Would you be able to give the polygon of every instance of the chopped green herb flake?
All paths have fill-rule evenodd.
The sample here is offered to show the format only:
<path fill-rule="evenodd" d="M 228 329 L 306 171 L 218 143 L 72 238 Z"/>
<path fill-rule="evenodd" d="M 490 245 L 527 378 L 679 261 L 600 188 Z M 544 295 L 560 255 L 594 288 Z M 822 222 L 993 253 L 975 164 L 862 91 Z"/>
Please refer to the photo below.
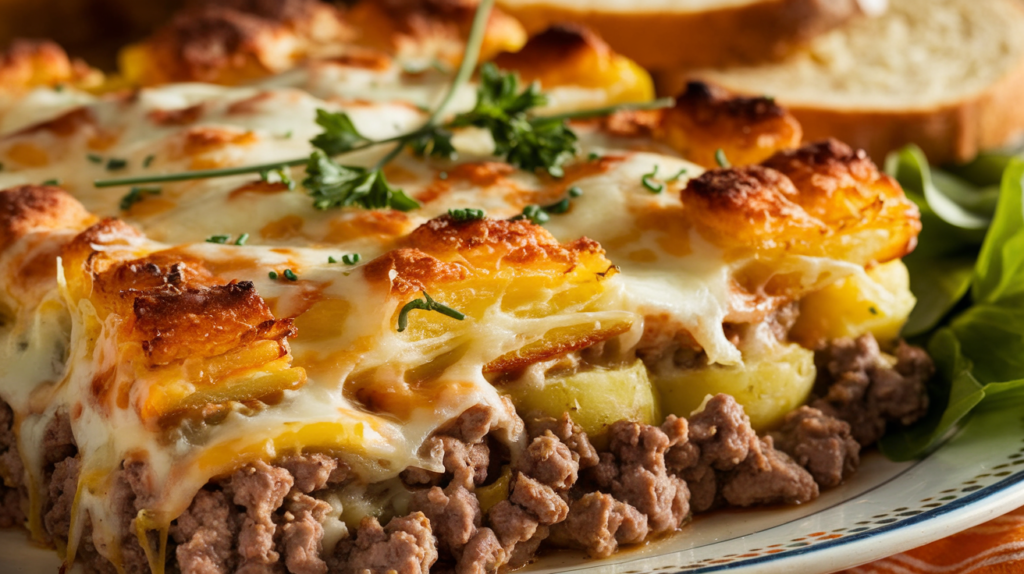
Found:
<path fill-rule="evenodd" d="M 871 306 L 870 308 L 869 306 L 869 312 L 873 315 L 878 315 L 878 311 L 875 306 Z"/>
<path fill-rule="evenodd" d="M 280 136 L 284 139 L 291 139 L 293 135 L 293 130 L 289 130 L 284 133 Z"/>
<path fill-rule="evenodd" d="M 570 201 L 568 197 L 566 197 L 557 202 L 541 207 L 546 213 L 559 215 L 567 212 L 570 207 Z"/>
<path fill-rule="evenodd" d="M 334 264 L 338 262 L 339 261 L 332 256 L 329 256 L 328 259 L 328 263 L 330 264 Z"/>
<path fill-rule="evenodd" d="M 242 233 L 236 240 L 234 243 L 237 246 L 244 246 L 248 240 L 250 236 L 248 233 Z"/>
<path fill-rule="evenodd" d="M 688 171 L 686 168 L 682 168 L 674 175 L 666 180 L 668 182 L 674 182 L 679 180 L 680 178 L 688 173 Z"/>
<path fill-rule="evenodd" d="M 539 205 L 532 204 L 524 207 L 521 214 L 513 218 L 513 220 L 524 219 L 529 219 L 532 223 L 540 225 L 549 221 L 551 216 Z"/>
<path fill-rule="evenodd" d="M 127 211 L 134 205 L 142 201 L 146 195 L 159 195 L 161 192 L 161 188 L 157 187 L 132 187 L 129 192 L 129 193 L 122 197 L 119 207 L 123 211 Z"/>
<path fill-rule="evenodd" d="M 351 150 L 357 146 L 371 141 L 361 134 L 355 127 L 349 116 L 344 112 L 332 112 L 322 109 L 317 109 L 316 123 L 325 130 L 310 140 L 311 144 L 329 156 L 337 155 Z"/>
<path fill-rule="evenodd" d="M 283 168 L 274 169 L 262 170 L 260 173 L 261 180 L 270 183 L 282 183 L 286 185 L 289 190 L 295 190 L 296 184 L 287 171 Z M 272 178 L 272 174 L 277 177 Z"/>
<path fill-rule="evenodd" d="M 272 280 L 277 280 L 279 276 L 277 272 L 273 271 L 268 272 L 268 277 Z"/>
<path fill-rule="evenodd" d="M 93 153 L 89 153 L 86 157 L 88 161 L 97 164 L 103 164 L 103 159 L 100 155 Z"/>
<path fill-rule="evenodd" d="M 731 164 L 727 158 L 723 149 L 720 148 L 715 151 L 715 159 L 718 166 L 722 168 L 727 168 L 731 167 Z"/>
<path fill-rule="evenodd" d="M 142 165 L 145 168 L 149 168 L 155 158 L 155 155 L 150 154 L 152 155 L 145 156 L 147 157 L 143 160 Z"/>
<path fill-rule="evenodd" d="M 222 244 L 226 244 L 230 239 L 230 235 L 215 235 L 207 238 L 205 241 L 209 243 Z"/>
<path fill-rule="evenodd" d="M 54 179 L 48 179 L 42 182 L 42 185 L 47 185 L 56 186 L 61 184 L 61 180 L 56 178 L 52 178 Z"/>
<path fill-rule="evenodd" d="M 484 219 L 486 217 L 486 213 L 483 209 L 471 208 L 462 208 L 458 209 L 449 209 L 448 214 L 455 220 L 461 222 Z"/>
<path fill-rule="evenodd" d="M 284 277 L 289 280 L 292 281 L 296 281 L 298 280 L 298 276 L 290 269 L 285 269 L 283 273 Z"/>
<path fill-rule="evenodd" d="M 106 169 L 111 171 L 118 170 L 126 168 L 128 163 L 127 160 L 119 158 L 109 158 L 106 165 Z"/>
<path fill-rule="evenodd" d="M 583 195 L 583 191 L 580 187 L 576 186 L 572 186 L 567 189 L 568 196 L 572 198 L 576 198 Z"/>
<path fill-rule="evenodd" d="M 641 179 L 641 183 L 646 189 L 652 193 L 659 194 L 664 190 L 665 185 L 663 183 L 651 181 L 657 176 L 659 168 L 656 164 L 651 172 L 643 175 Z"/>
<path fill-rule="evenodd" d="M 358 253 L 347 254 L 342 256 L 342 262 L 346 265 L 355 265 L 360 262 L 362 256 Z"/>
<path fill-rule="evenodd" d="M 434 311 L 460 321 L 466 319 L 464 314 L 452 308 L 437 302 L 429 296 L 426 291 L 423 291 L 424 299 L 415 299 L 406 304 L 400 311 L 398 319 L 397 332 L 403 332 L 408 326 L 408 316 L 411 311 L 416 310 Z"/>
<path fill-rule="evenodd" d="M 595 161 L 601 159 L 601 155 L 596 152 L 590 152 L 588 155 L 588 161 Z"/>
<path fill-rule="evenodd" d="M 302 182 L 314 199 L 314 207 L 321 210 L 337 207 L 359 206 L 368 209 L 392 208 L 402 211 L 408 211 L 419 207 L 419 203 L 406 195 L 403 191 L 388 184 L 381 168 L 369 170 L 361 167 L 339 165 L 319 150 L 315 150 L 311 155 L 307 169 L 307 178 Z"/>

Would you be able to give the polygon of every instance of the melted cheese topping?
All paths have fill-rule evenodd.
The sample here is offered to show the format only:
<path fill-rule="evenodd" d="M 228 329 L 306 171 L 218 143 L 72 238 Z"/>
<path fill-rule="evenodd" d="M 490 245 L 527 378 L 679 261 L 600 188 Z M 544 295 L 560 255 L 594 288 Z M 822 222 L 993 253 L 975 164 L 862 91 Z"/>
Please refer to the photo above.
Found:
<path fill-rule="evenodd" d="M 110 474 L 130 453 L 147 452 L 160 495 L 150 511 L 154 524 L 169 524 L 211 477 L 227 474 L 247 461 L 308 448 L 327 449 L 342 454 L 367 482 L 383 481 L 411 465 L 441 471 L 438 453 L 420 453 L 420 446 L 442 424 L 471 406 L 486 404 L 504 413 L 503 440 L 516 450 L 524 441 L 514 413 L 485 376 L 484 366 L 559 329 L 615 327 L 625 349 L 636 345 L 647 317 L 657 317 L 692 339 L 712 362 L 737 363 L 742 355 L 726 336 L 722 323 L 734 309 L 734 273 L 749 261 L 731 261 L 683 222 L 679 190 L 702 169 L 649 142 L 613 139 L 589 127 L 580 127 L 581 156 L 561 181 L 492 163 L 487 135 L 469 129 L 456 135 L 459 163 L 428 162 L 404 155 L 387 168 L 389 180 L 423 204 L 410 213 L 354 209 L 315 211 L 307 194 L 264 183 L 251 175 L 166 184 L 123 212 L 118 205 L 127 188 L 94 188 L 94 179 L 263 163 L 308 155 L 308 140 L 322 130 L 313 122 L 318 108 L 346 111 L 363 135 L 383 139 L 418 127 L 427 116 L 421 108 L 440 99 L 444 84 L 429 74 L 411 84 L 393 69 L 375 71 L 325 64 L 299 69 L 256 86 L 232 88 L 187 84 L 145 89 L 126 97 L 97 99 L 80 94 L 33 93 L 2 115 L 0 189 L 55 178 L 95 215 L 124 218 L 149 239 L 128 247 L 142 254 L 170 248 L 204 261 L 221 279 L 252 281 L 276 318 L 294 318 L 300 330 L 291 343 L 293 366 L 304 369 L 309 379 L 300 390 L 286 390 L 278 403 L 255 411 L 237 408 L 200 432 L 184 428 L 170 435 L 153 431 L 133 408 L 113 408 L 88 399 L 96 377 L 123 370 L 118 315 L 103 316 L 89 299 L 74 296 L 63 277 L 38 303 L 19 310 L 22 319 L 2 326 L 0 395 L 26 418 L 20 433 L 21 451 L 38 478 L 44 422 L 59 408 L 70 410 L 84 466 L 72 532 L 80 532 L 87 510 L 98 541 L 116 541 L 116 521 L 106 501 Z M 601 280 L 592 297 L 551 314 L 527 317 L 496 304 L 455 327 L 450 319 L 413 314 L 414 326 L 449 321 L 433 332 L 426 326 L 400 337 L 392 323 L 399 304 L 367 280 L 361 268 L 328 263 L 328 258 L 359 252 L 364 263 L 394 249 L 408 232 L 453 208 L 484 208 L 492 219 L 513 218 L 528 204 L 548 204 L 564 198 L 570 185 L 582 191 L 565 214 L 553 215 L 545 227 L 563 244 L 585 236 L 599 242 L 620 272 Z M 857 270 L 857 266 L 804 257 L 792 269 L 806 285 L 835 281 Z M 370 412 L 341 389 L 344 382 L 362 380 L 385 396 L 381 412 Z M 552 109 L 600 106 L 600 91 L 565 89 L 553 93 Z M 391 386 L 401 396 L 409 372 L 436 363 L 444 368 L 409 396 L 388 399 Z M 642 185 L 642 178 L 656 169 L 666 176 L 686 171 L 657 195 Z M 346 164 L 371 165 L 388 150 L 383 146 L 343 157 Z M 246 246 L 206 244 L 208 236 L 250 234 Z M 294 270 L 300 281 L 270 280 L 268 271 Z M 470 108 L 474 93 L 469 87 L 456 98 L 456 108 Z M 562 292 L 553 288 L 538 293 L 538 306 Z M 124 169 L 107 169 L 110 157 L 127 160 Z M 148 400 L 137 388 L 132 404 Z M 585 160 L 593 150 L 601 159 Z"/>

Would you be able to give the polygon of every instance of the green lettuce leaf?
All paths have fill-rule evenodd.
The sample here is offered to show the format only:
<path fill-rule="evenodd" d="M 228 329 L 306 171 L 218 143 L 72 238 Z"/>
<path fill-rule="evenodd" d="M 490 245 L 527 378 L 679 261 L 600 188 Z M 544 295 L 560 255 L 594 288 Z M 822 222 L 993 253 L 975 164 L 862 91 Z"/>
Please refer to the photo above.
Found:
<path fill-rule="evenodd" d="M 893 460 L 908 460 L 922 455 L 935 445 L 961 420 L 977 407 L 1021 398 L 1024 393 L 1024 161 L 1013 161 L 1004 172 L 998 203 L 991 226 L 986 236 L 972 274 L 970 288 L 973 304 L 932 336 L 928 349 L 936 363 L 937 375 L 930 384 L 929 392 L 932 404 L 928 417 L 910 429 L 889 433 L 880 443 L 881 450 Z"/>

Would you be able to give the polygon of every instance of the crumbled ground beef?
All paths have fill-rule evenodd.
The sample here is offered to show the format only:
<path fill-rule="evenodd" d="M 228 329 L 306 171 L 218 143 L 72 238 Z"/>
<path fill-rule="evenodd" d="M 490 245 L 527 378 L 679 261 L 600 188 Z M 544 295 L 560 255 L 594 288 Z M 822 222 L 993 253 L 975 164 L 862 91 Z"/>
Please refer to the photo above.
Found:
<path fill-rule="evenodd" d="M 14 415 L 12 410 L 4 401 L 0 400 L 0 528 L 6 528 L 23 524 L 25 520 L 21 499 L 27 499 L 24 480 L 24 469 L 17 445 L 17 439 L 14 429 Z"/>
<path fill-rule="evenodd" d="M 812 407 L 803 406 L 787 414 L 779 431 L 771 434 L 777 447 L 788 454 L 799 464 L 810 472 L 820 487 L 834 487 L 855 472 L 859 464 L 860 444 L 852 438 L 849 424 L 827 415 Z"/>
<path fill-rule="evenodd" d="M 438 557 L 429 519 L 420 512 L 415 512 L 407 516 L 392 519 L 384 529 L 375 518 L 368 516 L 363 519 L 356 534 L 340 542 L 336 548 L 332 571 L 342 574 L 427 574 Z"/>
<path fill-rule="evenodd" d="M 758 448 L 752 449 L 749 456 L 732 470 L 725 473 L 721 492 L 723 497 L 730 505 L 743 507 L 761 504 L 794 504 L 807 502 L 817 497 L 819 490 L 811 475 L 784 453 L 774 448 L 771 436 L 761 439 Z"/>
<path fill-rule="evenodd" d="M 234 503 L 245 508 L 246 513 L 241 525 L 238 541 L 238 550 L 241 560 L 239 571 L 260 571 L 259 567 L 277 563 L 281 554 L 275 550 L 274 536 L 276 528 L 272 515 L 283 505 L 285 497 L 295 483 L 289 472 L 283 468 L 273 467 L 261 461 L 257 461 L 238 470 L 232 475 L 229 486 Z"/>
<path fill-rule="evenodd" d="M 605 493 L 599 492 L 590 492 L 573 502 L 566 520 L 552 528 L 551 540 L 562 546 L 583 548 L 593 557 L 607 557 L 614 553 L 620 544 L 641 543 L 649 533 L 647 517 L 631 505 L 624 503 Z"/>
<path fill-rule="evenodd" d="M 822 397 L 810 404 L 824 413 L 849 423 L 853 438 L 863 446 L 873 444 L 882 436 L 890 422 L 908 426 L 926 414 L 928 406 L 926 383 L 934 373 L 933 362 L 922 349 L 900 342 L 895 352 L 896 364 L 891 367 L 882 354 L 875 339 L 870 335 L 864 335 L 856 339 L 838 339 L 816 354 L 818 373 L 817 389 Z"/>
<path fill-rule="evenodd" d="M 238 532 L 238 518 L 228 498 L 222 490 L 200 490 L 193 500 L 190 506 L 177 520 L 170 533 L 173 539 L 177 544 L 176 555 L 181 571 L 188 574 L 228 574 L 235 571 L 238 555 L 233 545 Z"/>
<path fill-rule="evenodd" d="M 838 485 L 857 468 L 860 446 L 875 441 L 888 424 L 910 424 L 928 408 L 923 386 L 934 370 L 930 359 L 919 349 L 900 343 L 893 358 L 881 354 L 871 337 L 837 341 L 817 354 L 821 398 L 788 414 L 778 432 L 758 438 L 741 406 L 726 394 L 713 397 L 687 421 L 670 415 L 660 427 L 622 420 L 609 428 L 609 450 L 599 453 L 569 416 L 530 421 L 527 447 L 509 462 L 509 453 L 489 436 L 498 417 L 490 407 L 472 407 L 426 440 L 424 449 L 442 461 L 443 473 L 410 467 L 400 476 L 413 491 L 407 515 L 393 518 L 383 528 L 375 517 L 368 517 L 328 552 L 323 549 L 324 523 L 333 508 L 324 499 L 350 477 L 349 468 L 332 456 L 317 454 L 292 455 L 270 463 L 256 461 L 205 487 L 171 527 L 171 551 L 182 574 L 271 573 L 280 574 L 375 573 L 425 574 L 433 568 L 463 574 L 489 574 L 527 564 L 542 546 L 581 548 L 596 557 L 608 556 L 625 544 L 642 543 L 648 536 L 678 529 L 691 513 L 724 506 L 807 502 L 818 496 L 819 488 Z M 60 414 L 46 428 L 44 528 L 56 540 L 66 540 L 80 465 L 68 418 Z M 126 461 L 114 476 L 110 502 L 120 518 L 122 560 L 127 571 L 147 572 L 148 561 L 136 538 L 134 521 L 138 511 L 152 504 L 155 490 L 144 461 Z M 10 409 L 0 401 L 0 473 L 6 481 L 0 489 L 0 527 L 22 521 L 21 509 L 26 499 Z M 494 481 L 503 465 L 512 465 L 508 496 L 483 513 L 475 490 Z M 93 544 L 88 516 L 77 559 L 88 574 L 116 572 Z"/>

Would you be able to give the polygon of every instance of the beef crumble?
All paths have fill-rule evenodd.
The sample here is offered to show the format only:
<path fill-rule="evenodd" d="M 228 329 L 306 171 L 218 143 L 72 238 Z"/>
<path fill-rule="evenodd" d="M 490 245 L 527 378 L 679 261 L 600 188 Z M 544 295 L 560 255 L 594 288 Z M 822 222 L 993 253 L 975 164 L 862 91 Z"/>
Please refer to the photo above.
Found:
<path fill-rule="evenodd" d="M 487 407 L 475 407 L 446 425 L 425 443 L 442 460 L 443 473 L 409 467 L 401 476 L 412 491 L 407 514 L 385 521 L 368 515 L 332 548 L 324 548 L 325 522 L 332 509 L 326 497 L 355 476 L 336 457 L 317 453 L 287 456 L 270 463 L 257 461 L 207 485 L 194 498 L 189 508 L 171 525 L 168 551 L 183 574 L 212 574 L 268 572 L 302 574 L 454 571 L 459 574 L 494 572 L 527 564 L 543 546 L 580 548 L 597 557 L 612 555 L 621 545 L 641 543 L 651 535 L 676 530 L 694 513 L 721 506 L 806 502 L 850 476 L 859 463 L 859 451 L 889 425 L 913 423 L 927 408 L 924 386 L 934 367 L 923 351 L 901 343 L 891 359 L 869 338 L 837 341 L 818 353 L 821 398 L 788 414 L 778 431 L 758 437 L 739 403 L 727 395 L 712 396 L 689 420 L 669 416 L 660 427 L 622 420 L 609 428 L 609 448 L 598 453 L 583 430 L 568 417 L 528 421 L 527 445 L 514 460 L 489 437 L 497 417 Z M 58 414 L 46 428 L 44 531 L 55 540 L 66 541 L 81 464 L 67 418 Z M 111 502 L 121 517 L 121 556 L 128 571 L 148 571 L 148 560 L 135 535 L 135 516 L 151 503 L 154 491 L 145 461 L 126 461 L 113 476 Z M 10 409 L 0 402 L 0 470 L 5 482 L 0 492 L 0 526 L 23 522 L 24 487 Z M 93 543 L 88 522 L 76 559 L 89 573 L 116 571 Z M 478 490 L 492 487 L 498 476 L 509 476 L 507 496 L 482 508 Z"/>

